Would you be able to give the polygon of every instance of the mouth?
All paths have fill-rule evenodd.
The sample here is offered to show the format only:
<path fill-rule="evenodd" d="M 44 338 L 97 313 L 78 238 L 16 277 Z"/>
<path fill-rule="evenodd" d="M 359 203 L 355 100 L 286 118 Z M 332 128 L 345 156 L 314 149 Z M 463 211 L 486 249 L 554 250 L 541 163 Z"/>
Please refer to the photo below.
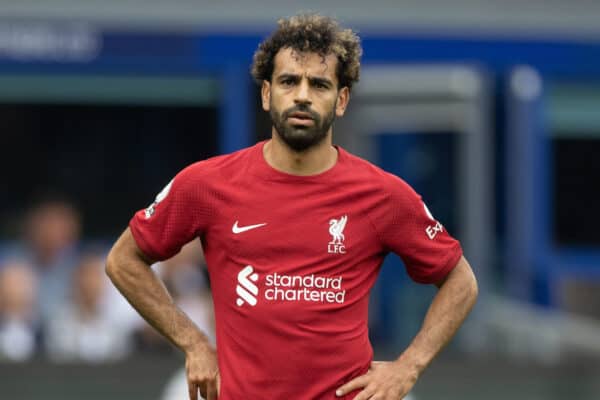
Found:
<path fill-rule="evenodd" d="M 314 120 L 310 113 L 302 112 L 294 112 L 290 114 L 289 114 L 287 118 L 290 123 L 294 125 L 308 125 L 312 124 Z"/>

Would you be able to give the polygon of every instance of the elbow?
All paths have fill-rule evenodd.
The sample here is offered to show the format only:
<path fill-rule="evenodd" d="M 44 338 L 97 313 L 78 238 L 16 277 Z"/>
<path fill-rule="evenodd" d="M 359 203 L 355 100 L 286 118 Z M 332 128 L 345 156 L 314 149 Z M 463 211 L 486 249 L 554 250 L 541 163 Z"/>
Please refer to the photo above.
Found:
<path fill-rule="evenodd" d="M 119 263 L 118 262 L 119 257 L 118 256 L 114 246 L 109 253 L 106 260 L 105 271 L 106 275 L 108 276 L 110 280 L 114 282 L 118 277 L 119 268 L 118 267 Z"/>
<path fill-rule="evenodd" d="M 471 303 L 472 308 L 475 304 L 479 295 L 479 286 L 476 278 L 474 274 L 473 273 L 470 280 L 470 284 L 468 286 L 467 293 Z"/>
<path fill-rule="evenodd" d="M 463 257 L 455 269 L 451 274 L 454 282 L 456 282 L 457 287 L 460 294 L 458 297 L 471 309 L 475 304 L 479 295 L 479 287 L 477 279 L 473 270 L 465 258 Z"/>
<path fill-rule="evenodd" d="M 129 230 L 126 230 L 113 246 L 106 259 L 105 272 L 114 285 L 119 288 L 136 280 L 139 279 L 139 273 L 143 270 L 142 266 L 150 266 L 150 262 L 143 258 Z"/>
<path fill-rule="evenodd" d="M 459 262 L 457 270 L 457 274 L 462 287 L 465 294 L 466 299 L 471 302 L 471 307 L 475 304 L 479 294 L 479 286 L 475 274 L 473 270 L 466 259 L 463 256 Z"/>

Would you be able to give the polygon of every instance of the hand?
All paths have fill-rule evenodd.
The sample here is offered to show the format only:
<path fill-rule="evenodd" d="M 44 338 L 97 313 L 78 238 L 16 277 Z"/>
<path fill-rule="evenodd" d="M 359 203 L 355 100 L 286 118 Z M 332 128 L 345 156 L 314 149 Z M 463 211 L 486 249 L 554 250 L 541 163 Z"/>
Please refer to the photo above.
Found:
<path fill-rule="evenodd" d="M 336 391 L 336 395 L 341 397 L 355 390 L 364 388 L 353 400 L 401 400 L 407 395 L 417 381 L 418 375 L 413 369 L 408 367 L 400 361 L 393 362 L 372 362 L 369 371 L 365 374 L 355 378 L 342 386 Z"/>
<path fill-rule="evenodd" d="M 198 389 L 201 395 L 207 400 L 216 400 L 220 392 L 220 379 L 216 355 L 216 351 L 208 345 L 186 352 L 186 371 L 189 395 L 190 400 L 198 400 Z"/>

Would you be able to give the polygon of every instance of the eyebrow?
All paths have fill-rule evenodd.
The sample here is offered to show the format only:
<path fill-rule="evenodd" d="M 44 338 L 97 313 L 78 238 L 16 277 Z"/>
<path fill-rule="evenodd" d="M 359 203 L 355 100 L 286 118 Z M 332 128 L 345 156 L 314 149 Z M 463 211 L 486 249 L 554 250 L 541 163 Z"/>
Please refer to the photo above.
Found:
<path fill-rule="evenodd" d="M 320 84 L 328 86 L 333 86 L 333 82 L 329 79 L 321 77 L 309 77 L 308 79 L 311 84 L 319 83 Z M 297 82 L 301 77 L 301 76 L 297 74 L 288 73 L 284 73 L 277 77 L 278 82 L 279 81 L 287 79 L 293 79 Z"/>

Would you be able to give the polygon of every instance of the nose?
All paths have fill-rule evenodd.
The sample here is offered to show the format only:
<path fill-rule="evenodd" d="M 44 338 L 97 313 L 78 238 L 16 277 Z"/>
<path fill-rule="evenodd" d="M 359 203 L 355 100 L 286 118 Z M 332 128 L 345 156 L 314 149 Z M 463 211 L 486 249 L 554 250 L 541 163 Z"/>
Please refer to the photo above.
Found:
<path fill-rule="evenodd" d="M 294 100 L 296 104 L 300 104 L 300 103 L 309 105 L 312 103 L 310 99 L 309 83 L 304 78 L 297 87 Z"/>

